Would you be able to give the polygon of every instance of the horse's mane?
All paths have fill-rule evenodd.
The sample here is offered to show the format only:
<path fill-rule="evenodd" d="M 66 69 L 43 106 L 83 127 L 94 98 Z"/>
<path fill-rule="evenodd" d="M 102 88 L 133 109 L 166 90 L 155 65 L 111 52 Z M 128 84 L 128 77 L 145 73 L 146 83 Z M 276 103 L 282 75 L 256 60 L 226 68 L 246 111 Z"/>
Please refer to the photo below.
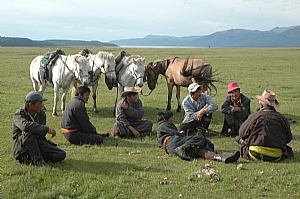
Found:
<path fill-rule="evenodd" d="M 99 58 L 104 59 L 108 59 L 109 60 L 113 59 L 114 61 L 115 58 L 113 54 L 111 52 L 99 51 L 97 54 L 98 57 L 99 55 Z"/>
<path fill-rule="evenodd" d="M 86 57 L 86 58 L 91 54 L 92 54 L 94 53 L 87 48 L 84 48 L 83 50 L 78 53 L 79 54 L 82 56 Z"/>
<path fill-rule="evenodd" d="M 134 59 L 143 59 L 141 56 L 137 55 L 132 55 L 128 57 L 125 57 L 124 64 L 126 66 L 130 65 L 131 64 L 132 64 Z"/>

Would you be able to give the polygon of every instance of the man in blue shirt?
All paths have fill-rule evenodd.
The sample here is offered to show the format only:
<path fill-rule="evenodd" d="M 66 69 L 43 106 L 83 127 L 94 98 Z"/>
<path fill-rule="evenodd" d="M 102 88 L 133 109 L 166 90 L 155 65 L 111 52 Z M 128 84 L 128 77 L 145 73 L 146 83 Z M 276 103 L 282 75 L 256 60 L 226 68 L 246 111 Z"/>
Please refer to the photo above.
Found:
<path fill-rule="evenodd" d="M 218 105 L 215 102 L 210 96 L 203 93 L 202 90 L 201 85 L 200 85 L 196 83 L 193 83 L 188 86 L 189 95 L 186 96 L 182 103 L 183 109 L 184 107 L 185 115 L 182 124 L 178 127 L 179 131 L 184 131 L 186 134 L 188 130 L 190 130 L 197 131 L 199 128 L 202 129 L 202 134 L 205 135 L 205 129 L 208 129 L 212 116 L 213 112 L 218 109 Z"/>

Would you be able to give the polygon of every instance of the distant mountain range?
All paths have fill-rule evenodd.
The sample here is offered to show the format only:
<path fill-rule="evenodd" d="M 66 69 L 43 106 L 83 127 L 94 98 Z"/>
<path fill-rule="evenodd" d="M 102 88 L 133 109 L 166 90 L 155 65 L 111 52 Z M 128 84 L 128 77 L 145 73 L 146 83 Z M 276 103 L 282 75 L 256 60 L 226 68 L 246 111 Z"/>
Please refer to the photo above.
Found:
<path fill-rule="evenodd" d="M 143 38 L 136 38 L 113 40 L 108 42 L 75 40 L 52 40 L 36 41 L 26 38 L 0 37 L 0 46 L 15 47 L 99 47 L 110 46 L 114 47 L 119 46 L 159 46 L 198 47 L 226 48 L 239 47 L 252 48 L 259 47 L 300 47 L 300 26 L 292 26 L 290 27 L 276 27 L 268 31 L 251 30 L 241 29 L 232 29 L 218 32 L 205 36 L 193 36 L 177 37 L 171 36 L 149 35 Z"/>
<path fill-rule="evenodd" d="M 93 41 L 73 40 L 52 40 L 36 41 L 26 38 L 3 37 L 1 37 L 0 35 L 0 46 L 11 47 L 94 47 L 113 46 L 118 46 L 110 43 L 106 43 L 97 41 Z"/>
<path fill-rule="evenodd" d="M 300 47 L 300 26 L 293 26 L 289 27 L 277 27 L 272 29 L 268 31 L 250 30 L 240 29 L 232 29 L 224 31 L 220 31 L 206 36 L 191 36 L 179 37 L 169 36 L 149 35 L 143 38 L 136 38 L 116 40 L 108 41 L 111 43 L 121 46 L 167 46 L 190 47 L 217 47 L 221 48 L 232 47 L 285 47 Z"/>

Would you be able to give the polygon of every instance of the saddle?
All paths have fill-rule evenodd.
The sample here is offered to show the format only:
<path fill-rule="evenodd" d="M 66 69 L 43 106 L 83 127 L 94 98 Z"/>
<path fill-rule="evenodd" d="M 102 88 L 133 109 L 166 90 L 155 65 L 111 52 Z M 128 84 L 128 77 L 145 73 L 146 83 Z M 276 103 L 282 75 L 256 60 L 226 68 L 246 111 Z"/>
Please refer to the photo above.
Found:
<path fill-rule="evenodd" d="M 65 55 L 65 52 L 63 50 L 59 49 L 58 49 L 54 52 L 47 52 L 41 60 L 41 67 L 43 70 L 43 72 L 41 74 L 41 79 L 47 82 L 47 81 L 52 83 L 52 68 L 55 64 L 60 55 Z"/>

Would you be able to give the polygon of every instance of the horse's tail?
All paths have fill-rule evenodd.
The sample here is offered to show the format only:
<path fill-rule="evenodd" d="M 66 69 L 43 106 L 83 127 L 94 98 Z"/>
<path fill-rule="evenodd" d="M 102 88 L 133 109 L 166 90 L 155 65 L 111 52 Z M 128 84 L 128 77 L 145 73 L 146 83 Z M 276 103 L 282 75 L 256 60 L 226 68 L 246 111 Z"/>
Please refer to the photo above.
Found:
<path fill-rule="evenodd" d="M 192 76 L 190 72 L 188 72 L 192 70 L 186 71 L 188 70 L 186 70 L 188 65 L 189 59 L 189 58 L 188 56 L 185 60 L 184 64 L 180 72 L 182 75 L 187 77 L 188 76 Z M 191 68 L 193 69 L 193 62 Z"/>

